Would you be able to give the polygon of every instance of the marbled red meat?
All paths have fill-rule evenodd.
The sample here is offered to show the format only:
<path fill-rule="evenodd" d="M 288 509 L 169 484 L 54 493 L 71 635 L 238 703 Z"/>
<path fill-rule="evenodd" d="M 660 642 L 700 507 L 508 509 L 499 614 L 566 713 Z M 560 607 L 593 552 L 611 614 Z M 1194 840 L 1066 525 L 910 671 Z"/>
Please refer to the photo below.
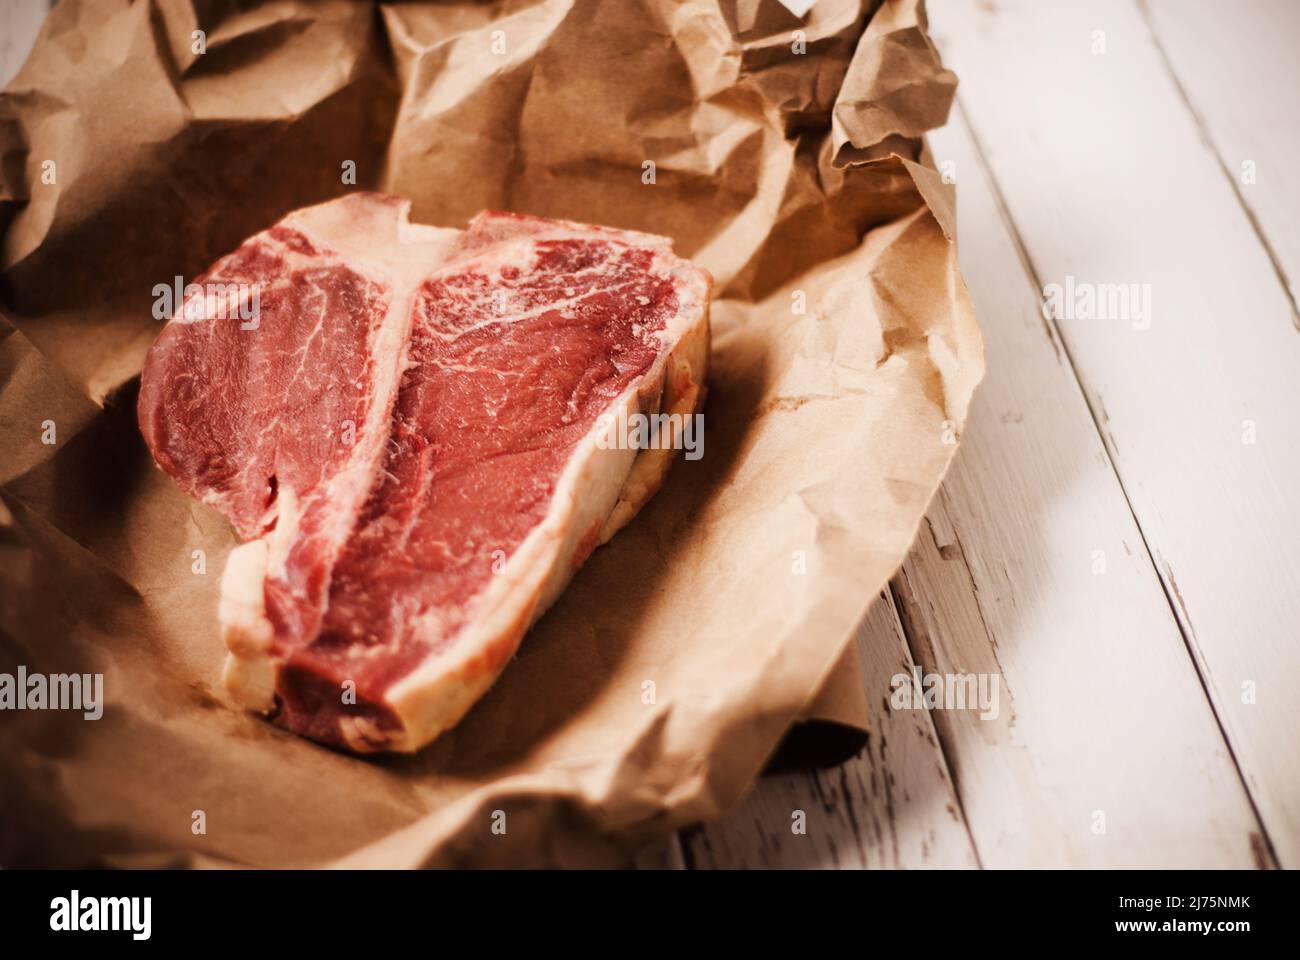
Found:
<path fill-rule="evenodd" d="M 226 682 L 241 699 L 307 736 L 351 749 L 414 749 L 454 723 L 495 678 L 523 635 L 594 546 L 628 520 L 656 487 L 669 458 L 661 452 L 621 450 L 596 442 L 600 418 L 617 410 L 693 412 L 700 403 L 707 348 L 708 275 L 672 255 L 668 241 L 647 235 L 498 213 L 482 214 L 463 233 L 410 225 L 402 202 L 374 195 L 357 195 L 292 214 L 217 264 L 199 283 L 260 284 L 261 308 L 256 326 L 178 312 L 149 353 L 141 389 L 139 422 L 157 461 L 187 491 L 223 511 L 246 544 L 233 552 L 223 583 L 222 622 L 231 653 Z"/>

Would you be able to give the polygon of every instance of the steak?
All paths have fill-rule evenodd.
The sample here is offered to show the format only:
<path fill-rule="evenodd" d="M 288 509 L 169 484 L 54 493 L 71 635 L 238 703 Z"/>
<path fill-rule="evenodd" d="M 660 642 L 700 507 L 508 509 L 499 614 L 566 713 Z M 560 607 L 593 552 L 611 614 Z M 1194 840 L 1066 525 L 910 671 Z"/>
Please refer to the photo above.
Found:
<path fill-rule="evenodd" d="M 222 580 L 219 619 L 229 653 L 223 681 L 238 701 L 315 740 L 359 752 L 417 749 L 457 722 L 499 675 L 531 623 L 545 611 L 593 549 L 624 525 L 656 490 L 673 456 L 675 417 L 649 448 L 619 443 L 612 426 L 637 413 L 691 415 L 701 404 L 707 356 L 709 276 L 672 253 L 669 240 L 651 235 L 497 212 L 480 213 L 463 232 L 409 223 L 409 203 L 377 194 L 354 194 L 292 214 L 249 240 L 195 281 L 146 357 L 139 401 L 139 426 L 156 461 L 187 492 L 223 512 L 243 542 L 231 552 Z"/>

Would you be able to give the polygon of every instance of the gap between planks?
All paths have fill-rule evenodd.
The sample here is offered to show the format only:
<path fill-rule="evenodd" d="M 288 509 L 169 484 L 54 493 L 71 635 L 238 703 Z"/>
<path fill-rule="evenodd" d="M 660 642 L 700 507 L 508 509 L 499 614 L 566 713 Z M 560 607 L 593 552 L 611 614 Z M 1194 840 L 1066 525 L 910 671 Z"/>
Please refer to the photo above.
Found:
<path fill-rule="evenodd" d="M 973 245 L 975 295 L 990 350 L 990 381 L 976 400 L 974 446 L 963 447 L 899 580 L 917 609 L 907 619 L 933 629 L 909 631 L 915 655 L 926 670 L 963 672 L 977 666 L 1006 676 L 1003 661 L 1011 655 L 1010 676 L 1030 706 L 1018 729 L 1013 721 L 989 744 L 980 723 L 937 710 L 932 717 L 961 797 L 968 838 L 983 863 L 996 866 L 1164 865 L 1249 865 L 1260 860 L 1258 822 L 1212 713 L 1205 714 L 1205 693 L 1150 556 L 1136 557 L 1121 536 L 1135 543 L 1141 535 L 1078 377 L 1065 366 L 1052 329 L 1043 327 L 1039 295 L 1007 294 L 1031 279 L 991 196 L 991 172 L 970 147 L 954 143 L 976 171 L 976 182 L 962 190 L 983 242 Z M 833 836 L 824 840 L 828 856 L 776 846 L 795 787 L 764 782 L 731 818 L 686 835 L 686 848 L 705 842 L 700 861 L 725 866 L 843 863 Z M 1077 564 L 1078 544 L 1096 527 L 1124 548 L 1104 589 Z M 1089 630 L 1133 631 L 1148 642 L 1135 660 L 1112 635 L 1092 657 Z M 1116 821 L 1108 837 L 1089 837 L 1083 818 L 1097 805 L 1113 810 Z M 990 525 L 982 519 L 1003 486 L 1025 498 Z M 995 397 L 1003 404 L 1048 403 L 1049 411 L 1028 409 L 1012 421 L 989 411 Z M 833 774 L 810 776 L 801 796 L 815 801 Z M 1023 338 L 1034 329 L 1046 329 L 1052 352 Z M 860 798 L 844 795 L 842 816 L 852 821 Z M 964 549 L 956 526 L 974 531 L 975 552 Z M 1153 694 L 1136 664 L 1162 678 Z M 1093 711 L 1096 720 L 1071 721 L 1076 710 Z"/>
<path fill-rule="evenodd" d="M 1276 868 L 1278 861 L 1271 839 L 1240 763 L 1209 690 L 1207 679 L 1195 653 L 1192 641 L 1179 616 L 1178 606 L 1148 540 L 1146 529 L 1134 507 L 1122 473 L 1117 465 L 1114 439 L 1105 425 L 1104 412 L 1098 411 L 1056 321 L 1043 309 L 1040 313 L 1048 330 L 1050 340 L 1073 377 L 1092 417 L 1095 428 L 1107 448 L 1107 461 L 1124 498 L 1125 505 L 1138 531 L 1142 546 L 1183 641 L 1189 662 L 1200 684 L 1204 697 L 1258 825 L 1265 854 L 1260 865 Z M 989 161 L 979 135 L 970 119 L 960 96 L 954 101 L 954 113 L 969 139 L 988 180 L 1002 222 L 1018 253 L 1035 299 L 1042 303 L 1044 284 L 1006 202 L 1000 183 Z M 1195 111 L 1188 101 L 1188 109 L 1195 117 Z"/>
<path fill-rule="evenodd" d="M 1140 529 L 1200 684 L 1257 820 L 1268 825 L 1269 843 L 1280 861 L 1297 851 L 1295 736 L 1300 720 L 1293 699 L 1269 680 L 1295 672 L 1294 619 L 1300 600 L 1295 542 L 1286 536 L 1297 510 L 1283 492 L 1300 474 L 1300 462 L 1286 428 L 1300 357 L 1293 335 L 1294 296 L 1278 287 L 1277 252 L 1300 250 L 1291 240 L 1284 206 L 1294 193 L 1285 177 L 1260 187 L 1259 224 L 1270 224 L 1283 243 L 1270 258 L 1236 191 L 1221 190 L 1225 161 L 1183 96 L 1193 90 L 1210 96 L 1211 118 L 1250 157 L 1286 168 L 1294 132 L 1267 121 L 1284 107 L 1247 98 L 1244 127 L 1232 107 L 1259 77 L 1295 86 L 1294 61 L 1265 32 L 1277 17 L 1254 21 L 1224 15 L 1220 5 L 1188 5 L 1203 14 L 1199 31 L 1172 5 L 1163 20 L 1191 73 L 1181 92 L 1136 5 L 1104 2 L 1082 10 L 1003 1 L 991 13 L 948 3 L 936 18 L 970 62 L 956 64 L 978 110 L 962 100 L 973 124 L 995 132 L 987 167 L 997 173 L 1022 241 L 1057 279 L 1078 273 L 1086 279 L 1128 280 L 1135 271 L 1165 298 L 1156 331 L 1135 339 L 1115 324 L 1057 324 L 1074 368 Z M 1265 416 L 1260 444 L 1235 432 L 1255 423 L 1240 417 Z M 1267 52 L 1271 66 L 1254 70 L 1252 52 Z M 1089 36 L 1115 49 L 1088 50 Z M 1246 687 L 1261 681 L 1258 707 Z M 1217 80 L 1239 77 L 1229 91 Z M 1222 28 L 1205 40 L 1206 23 Z M 1277 14 L 1277 4 L 1255 5 Z M 1221 56 L 1207 64 L 1206 50 Z M 1284 329 L 1270 324 L 1285 315 Z"/>
<path fill-rule="evenodd" d="M 1290 303 L 1292 324 L 1300 331 L 1300 309 L 1287 269 L 1254 208 L 1247 200 L 1236 177 L 1231 172 L 1224 150 L 1218 142 L 1175 67 L 1157 28 L 1148 0 L 1134 0 L 1149 30 L 1152 42 L 1171 81 L 1192 117 L 1204 141 L 1217 160 L 1220 170 L 1230 186 L 1243 214 L 1249 223 L 1272 266 L 1284 294 Z"/>
<path fill-rule="evenodd" d="M 692 868 L 749 868 L 974 867 L 979 865 L 970 832 L 962 814 L 929 711 L 889 709 L 890 676 L 911 670 L 912 662 L 892 600 L 884 591 L 867 613 L 854 638 L 861 661 L 873 733 L 862 753 L 832 769 L 800 771 L 760 778 L 723 820 L 689 827 L 680 834 L 686 865 Z M 798 817 L 803 833 L 794 828 Z"/>

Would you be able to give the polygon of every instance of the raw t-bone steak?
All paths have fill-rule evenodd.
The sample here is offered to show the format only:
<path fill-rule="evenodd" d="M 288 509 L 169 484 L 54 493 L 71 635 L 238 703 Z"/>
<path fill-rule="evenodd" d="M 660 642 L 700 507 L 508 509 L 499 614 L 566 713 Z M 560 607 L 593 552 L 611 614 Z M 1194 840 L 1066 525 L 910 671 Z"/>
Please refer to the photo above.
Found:
<path fill-rule="evenodd" d="M 231 553 L 222 580 L 219 618 L 229 652 L 224 682 L 240 702 L 313 739 L 357 751 L 415 750 L 455 723 L 495 680 L 532 622 L 550 605 L 591 551 L 629 520 L 657 488 L 674 455 L 670 436 L 641 451 L 609 439 L 609 426 L 637 413 L 693 414 L 702 400 L 708 345 L 709 275 L 672 254 L 669 240 L 645 234 L 493 212 L 479 214 L 464 232 L 410 224 L 408 202 L 380 195 L 356 194 L 291 214 L 220 261 L 198 280 L 147 355 L 139 400 L 140 428 L 158 464 L 187 492 L 225 513 L 244 542 Z"/>

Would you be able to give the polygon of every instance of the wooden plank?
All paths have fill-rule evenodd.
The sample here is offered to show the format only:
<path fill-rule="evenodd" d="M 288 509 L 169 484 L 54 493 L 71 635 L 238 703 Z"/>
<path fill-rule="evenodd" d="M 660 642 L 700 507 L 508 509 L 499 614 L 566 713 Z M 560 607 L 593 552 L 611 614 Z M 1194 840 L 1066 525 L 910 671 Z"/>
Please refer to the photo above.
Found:
<path fill-rule="evenodd" d="M 685 860 L 691 867 L 886 867 L 975 866 L 977 862 L 927 711 L 891 711 L 888 702 L 891 678 L 913 667 L 891 600 L 886 595 L 873 605 L 856 636 L 871 708 L 872 736 L 864 752 L 834 770 L 763 777 L 727 819 L 682 832 Z"/>
<path fill-rule="evenodd" d="M 987 866 L 1252 866 L 1256 861 L 1259 828 L 1073 372 L 1053 331 L 1037 311 L 1038 298 L 967 131 L 959 121 L 932 137 L 933 153 L 958 179 L 959 255 L 985 334 L 989 373 L 975 403 L 962 448 L 895 587 L 915 654 L 929 673 L 993 675 L 999 682 L 1000 715 L 989 720 L 969 711 L 939 710 L 933 714 L 981 860 Z"/>
<path fill-rule="evenodd" d="M 679 870 L 686 869 L 680 840 L 677 834 L 672 834 L 667 837 L 648 845 L 637 852 L 633 865 L 637 870 Z"/>
<path fill-rule="evenodd" d="M 1300 326 L 1296 305 L 1300 296 L 1300 181 L 1293 174 L 1294 159 L 1300 151 L 1300 131 L 1295 120 L 1295 100 L 1300 81 L 1295 48 L 1300 32 L 1300 5 L 1293 0 L 1241 0 L 1227 7 L 1216 0 L 1142 0 L 1156 40 L 1220 160 L 1223 171 L 1258 230 L 1291 301 L 1293 322 Z"/>
<path fill-rule="evenodd" d="M 1283 865 L 1300 864 L 1300 706 L 1288 685 L 1300 672 L 1300 537 L 1295 409 L 1300 392 L 1300 346 L 1289 300 L 1255 232 L 1161 59 L 1133 0 L 1106 0 L 1084 5 L 1008 0 L 979 5 L 941 0 L 930 5 L 935 34 L 948 62 L 962 77 L 961 98 L 1021 238 L 1037 284 L 1138 284 L 1140 311 L 1111 304 L 1111 319 L 1091 319 L 1082 300 L 1057 325 L 1227 739 L 1267 832 L 1253 847 L 1272 845 Z M 1249 825 L 1225 780 L 1218 753 L 1207 757 L 1203 718 L 1184 728 L 1166 712 L 1170 689 L 1182 698 L 1183 672 L 1151 669 L 1153 656 L 1170 669 L 1167 633 L 1132 620 L 1102 628 L 1118 600 L 1108 591 L 1095 591 L 1074 610 L 1089 650 L 1083 677 L 1095 700 L 1069 694 L 1050 706 L 1075 728 L 1077 761 L 1086 766 L 1091 750 L 1129 750 L 1141 738 L 1167 786 L 1145 827 L 1163 831 L 1170 858 L 1194 863 L 1240 861 Z M 1105 550 L 1112 561 L 1128 556 L 1096 525 L 1063 532 L 1038 522 L 1037 534 L 1073 538 L 1075 551 Z M 982 502 L 972 494 L 954 503 L 965 522 Z M 1022 696 L 1044 697 L 1041 674 L 1021 688 Z M 1078 486 L 1068 474 L 1059 496 L 1076 499 Z M 1138 850 L 1155 852 L 1150 837 L 1133 836 Z M 1083 735 L 1099 722 L 1110 732 L 1106 738 Z M 1020 469 L 1041 469 L 1028 448 Z M 1124 536 L 1123 543 L 1140 560 L 1141 544 Z M 1143 802 L 1128 788 L 1114 800 Z M 1203 782 L 1186 778 L 1201 761 Z"/>
<path fill-rule="evenodd" d="M 18 71 L 28 55 L 49 7 L 48 0 L 5 0 L 0 6 L 0 87 L 4 87 Z"/>

